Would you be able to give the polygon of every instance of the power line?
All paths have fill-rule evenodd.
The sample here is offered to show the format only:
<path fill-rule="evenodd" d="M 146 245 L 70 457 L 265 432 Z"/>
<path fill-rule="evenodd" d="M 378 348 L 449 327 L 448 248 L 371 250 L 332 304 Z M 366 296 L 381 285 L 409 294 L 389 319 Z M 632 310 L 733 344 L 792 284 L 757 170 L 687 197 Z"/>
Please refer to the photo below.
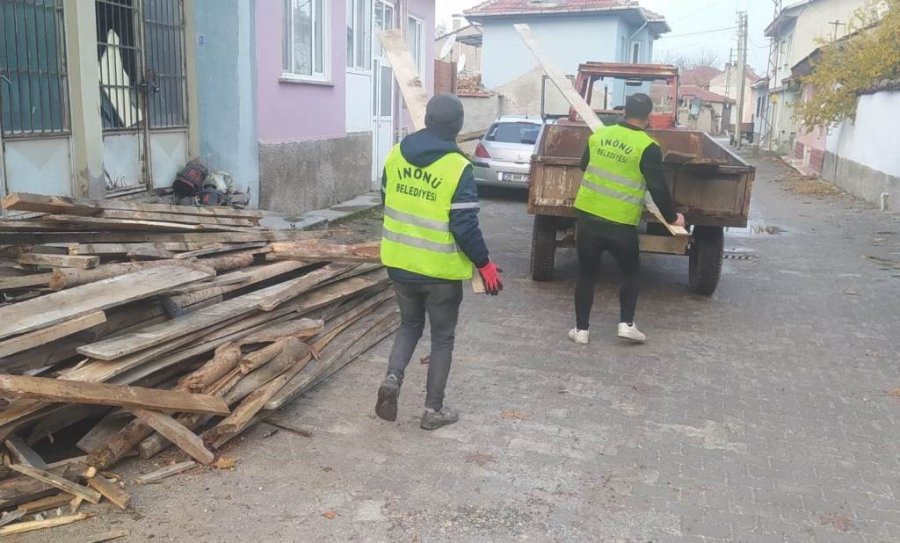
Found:
<path fill-rule="evenodd" d="M 723 32 L 732 31 L 738 28 L 737 26 L 732 26 L 723 28 L 707 30 L 689 33 L 680 34 L 672 35 L 665 35 L 660 37 L 659 40 L 692 36 L 710 34 Z"/>

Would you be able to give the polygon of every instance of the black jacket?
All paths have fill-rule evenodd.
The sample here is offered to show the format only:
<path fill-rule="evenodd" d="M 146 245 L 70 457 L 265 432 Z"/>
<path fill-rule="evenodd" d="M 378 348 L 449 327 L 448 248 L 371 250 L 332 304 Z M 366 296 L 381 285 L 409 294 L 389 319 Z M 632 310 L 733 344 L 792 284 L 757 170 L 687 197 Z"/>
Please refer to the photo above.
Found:
<path fill-rule="evenodd" d="M 649 192 L 664 218 L 670 223 L 674 222 L 677 218 L 670 191 L 665 182 L 663 171 L 663 159 L 661 147 L 657 144 L 653 144 L 644 151 L 640 164 L 640 169 L 646 181 Z M 581 169 L 585 171 L 590 161 L 590 146 L 585 149 L 581 163 Z M 641 129 L 630 124 L 623 122 L 618 125 L 629 129 L 640 131 Z M 596 215 L 589 218 L 599 219 Z"/>
<path fill-rule="evenodd" d="M 450 209 L 450 230 L 461 251 L 479 268 L 489 263 L 489 253 L 479 226 L 477 207 L 464 209 Z M 464 156 L 454 141 L 446 141 L 426 129 L 406 136 L 399 146 L 404 159 L 418 167 L 427 167 L 449 153 L 457 153 Z M 452 200 L 452 204 L 478 203 L 478 197 L 474 174 L 471 165 L 464 170 Z M 401 269 L 387 268 L 392 281 L 405 283 L 442 282 L 443 280 L 418 274 Z M 386 171 L 382 177 L 382 202 L 384 200 L 387 183 Z"/>

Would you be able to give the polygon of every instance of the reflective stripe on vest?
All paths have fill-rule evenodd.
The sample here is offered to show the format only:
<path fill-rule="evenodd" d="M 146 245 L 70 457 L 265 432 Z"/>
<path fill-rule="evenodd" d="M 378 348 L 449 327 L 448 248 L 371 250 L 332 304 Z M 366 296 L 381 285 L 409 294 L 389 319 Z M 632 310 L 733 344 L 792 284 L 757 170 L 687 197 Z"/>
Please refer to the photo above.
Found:
<path fill-rule="evenodd" d="M 643 212 L 646 189 L 646 182 L 640 170 L 640 162 L 645 150 L 656 142 L 646 132 L 617 125 L 599 128 L 589 139 L 590 161 L 585 173 L 575 201 L 575 208 L 613 222 L 637 226 Z"/>
<path fill-rule="evenodd" d="M 439 279 L 462 280 L 472 278 L 473 266 L 464 253 L 460 251 L 450 230 L 450 209 L 477 209 L 478 203 L 452 204 L 452 200 L 461 177 L 469 163 L 466 158 L 456 153 L 448 154 L 429 166 L 420 169 L 404 159 L 398 146 L 394 146 L 386 161 L 385 209 L 381 251 L 381 260 L 384 265 Z"/>

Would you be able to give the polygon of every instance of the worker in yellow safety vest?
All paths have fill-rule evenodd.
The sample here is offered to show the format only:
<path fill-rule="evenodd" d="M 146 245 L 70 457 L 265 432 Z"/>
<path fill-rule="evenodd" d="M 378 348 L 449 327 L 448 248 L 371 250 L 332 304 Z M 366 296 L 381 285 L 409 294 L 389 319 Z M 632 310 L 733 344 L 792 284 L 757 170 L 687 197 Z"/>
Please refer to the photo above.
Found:
<path fill-rule="evenodd" d="M 683 215 L 675 212 L 670 191 L 663 176 L 661 147 L 646 131 L 653 106 L 651 98 L 642 92 L 627 97 L 624 122 L 599 128 L 590 138 L 581 163 L 584 176 L 576 198 L 578 273 L 575 296 L 576 326 L 568 332 L 569 339 L 579 344 L 587 344 L 589 340 L 589 323 L 602 252 L 610 251 L 623 275 L 623 282 L 619 291 L 620 307 L 618 338 L 643 344 L 647 338 L 633 322 L 639 291 L 639 239 L 638 228 L 644 209 L 645 196 L 648 189 L 667 222 L 681 227 L 685 224 Z"/>
<path fill-rule="evenodd" d="M 377 392 L 376 413 L 383 420 L 394 421 L 397 417 L 397 402 L 406 369 L 424 329 L 426 313 L 431 324 L 431 352 L 427 375 L 425 410 L 420 425 L 422 429 L 433 430 L 458 421 L 458 412 L 444 404 L 444 393 L 449 374 L 460 305 L 463 297 L 463 281 L 469 280 L 476 268 L 483 280 L 487 294 L 496 295 L 502 290 L 501 270 L 492 263 L 478 221 L 479 202 L 472 167 L 468 159 L 457 147 L 456 138 L 462 127 L 464 115 L 462 103 L 455 95 L 443 94 L 433 97 L 427 104 L 425 129 L 409 135 L 389 153 L 385 163 L 382 185 L 384 213 L 381 259 L 393 281 L 401 316 L 401 324 L 390 355 L 387 374 Z"/>

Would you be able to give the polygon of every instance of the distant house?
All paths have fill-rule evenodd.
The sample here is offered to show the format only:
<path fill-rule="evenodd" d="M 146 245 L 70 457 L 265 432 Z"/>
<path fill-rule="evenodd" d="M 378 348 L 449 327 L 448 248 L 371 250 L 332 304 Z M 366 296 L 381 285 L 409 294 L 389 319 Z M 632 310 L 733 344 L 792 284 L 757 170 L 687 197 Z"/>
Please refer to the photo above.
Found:
<path fill-rule="evenodd" d="M 730 63 L 725 65 L 725 70 L 721 72 L 710 80 L 707 88 L 711 91 L 726 97 L 736 105 L 739 99 L 740 85 L 740 71 L 735 64 Z M 755 105 L 753 101 L 753 85 L 761 79 L 753 70 L 748 67 L 743 85 L 744 89 L 744 100 L 743 113 L 740 118 L 743 126 L 742 132 L 752 132 L 752 128 Z M 723 127 L 734 132 L 734 125 L 738 116 L 734 108 L 729 108 L 723 121 Z"/>
<path fill-rule="evenodd" d="M 663 16 L 640 7 L 637 2 L 626 0 L 488 0 L 464 12 L 467 20 L 481 25 L 483 33 L 482 82 L 490 90 L 510 83 L 531 71 L 536 64 L 512 25 L 518 23 L 526 23 L 530 25 L 544 53 L 563 71 L 570 74 L 577 72 L 579 64 L 588 61 L 643 63 L 652 62 L 654 41 L 670 29 Z"/>
<path fill-rule="evenodd" d="M 452 30 L 435 38 L 435 50 L 437 55 L 443 52 L 448 42 L 452 43 L 448 55 L 444 58 L 437 59 L 456 63 L 461 77 L 469 77 L 481 73 L 482 63 L 481 55 L 483 42 L 483 32 L 480 25 L 474 24 L 464 24 L 462 18 L 454 18 Z"/>
<path fill-rule="evenodd" d="M 703 88 L 709 89 L 711 81 L 724 72 L 721 70 L 712 66 L 696 66 L 682 71 L 680 75 L 680 83 L 683 85 L 691 85 Z"/>
<path fill-rule="evenodd" d="M 388 151 L 411 126 L 376 35 L 385 29 L 400 28 L 404 32 L 426 90 L 433 88 L 434 62 L 435 0 L 410 0 L 401 4 L 382 0 L 308 1 L 286 0 L 196 0 L 196 31 L 203 36 L 198 49 L 201 155 L 212 167 L 227 169 L 242 177 L 258 179 L 259 206 L 290 214 L 329 206 L 376 188 Z"/>
<path fill-rule="evenodd" d="M 792 68 L 818 48 L 821 40 L 832 40 L 840 38 L 847 34 L 856 11 L 866 5 L 866 0 L 804 0 L 784 8 L 765 30 L 765 35 L 774 41 L 770 54 L 770 66 L 774 67 L 774 71 L 768 74 L 769 84 L 767 92 L 762 138 L 764 145 L 784 155 L 791 151 L 798 132 L 798 128 L 792 105 L 801 99 L 801 88 L 792 82 Z"/>

